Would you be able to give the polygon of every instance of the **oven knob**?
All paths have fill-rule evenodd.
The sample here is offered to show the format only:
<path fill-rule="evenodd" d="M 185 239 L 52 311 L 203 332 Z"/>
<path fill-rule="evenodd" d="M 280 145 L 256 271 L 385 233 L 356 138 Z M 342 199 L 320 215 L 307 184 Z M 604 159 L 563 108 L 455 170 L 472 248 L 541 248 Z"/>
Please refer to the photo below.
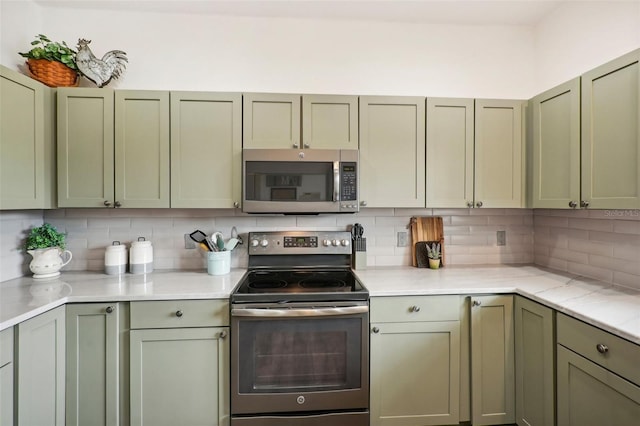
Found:
<path fill-rule="evenodd" d="M 260 245 L 263 247 L 267 247 L 269 243 L 268 240 L 264 239 L 260 241 Z"/>
<path fill-rule="evenodd" d="M 340 245 L 340 241 L 336 239 L 332 241 L 333 245 L 334 246 L 338 246 Z"/>
<path fill-rule="evenodd" d="M 349 246 L 350 243 L 349 240 L 345 239 L 344 238 L 341 242 L 342 246 Z"/>
<path fill-rule="evenodd" d="M 329 246 L 331 245 L 331 241 L 329 239 L 325 239 L 324 241 L 323 239 L 323 245 L 325 246 Z"/>
<path fill-rule="evenodd" d="M 256 239 L 252 239 L 250 243 L 252 247 L 257 247 L 259 245 L 259 241 Z"/>

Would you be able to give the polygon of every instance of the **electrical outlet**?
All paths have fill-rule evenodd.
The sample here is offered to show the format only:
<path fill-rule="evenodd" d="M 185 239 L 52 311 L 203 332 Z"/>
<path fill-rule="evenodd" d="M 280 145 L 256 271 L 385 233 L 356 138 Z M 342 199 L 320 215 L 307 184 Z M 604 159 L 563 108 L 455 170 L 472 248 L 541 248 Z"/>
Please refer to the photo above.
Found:
<path fill-rule="evenodd" d="M 397 247 L 406 247 L 408 244 L 408 234 L 409 233 L 400 231 L 401 232 L 397 232 Z"/>
<path fill-rule="evenodd" d="M 505 246 L 506 244 L 506 231 L 502 230 L 498 230 L 500 231 L 497 231 L 497 245 L 500 246 Z"/>
<path fill-rule="evenodd" d="M 184 234 L 184 239 L 185 249 L 196 249 L 197 247 L 196 242 L 191 239 L 190 234 Z"/>

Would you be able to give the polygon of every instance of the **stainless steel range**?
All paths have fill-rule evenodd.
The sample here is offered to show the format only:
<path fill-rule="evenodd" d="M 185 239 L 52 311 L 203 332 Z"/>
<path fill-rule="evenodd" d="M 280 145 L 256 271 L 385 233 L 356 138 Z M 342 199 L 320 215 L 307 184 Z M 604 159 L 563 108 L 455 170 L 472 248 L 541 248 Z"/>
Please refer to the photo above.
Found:
<path fill-rule="evenodd" d="M 231 294 L 231 414 L 231 426 L 369 426 L 369 292 L 350 270 L 351 233 L 330 231 L 314 232 L 289 231 L 249 233 L 249 271 Z"/>

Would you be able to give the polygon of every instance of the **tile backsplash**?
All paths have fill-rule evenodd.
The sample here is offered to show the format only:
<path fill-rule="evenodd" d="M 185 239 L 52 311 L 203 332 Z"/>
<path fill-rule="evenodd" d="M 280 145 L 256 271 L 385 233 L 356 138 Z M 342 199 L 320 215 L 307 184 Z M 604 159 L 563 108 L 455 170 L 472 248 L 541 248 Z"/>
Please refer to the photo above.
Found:
<path fill-rule="evenodd" d="M 47 221 L 68 234 L 67 243 L 74 257 L 65 270 L 104 270 L 104 249 L 115 240 L 129 244 L 140 236 L 152 241 L 154 248 L 154 265 L 157 270 L 205 270 L 205 258 L 199 250 L 185 249 L 184 235 L 198 229 L 208 233 L 219 230 L 228 237 L 234 225 L 245 240 L 248 232 L 275 230 L 346 230 L 355 222 L 363 224 L 367 241 L 367 261 L 370 266 L 407 265 L 411 263 L 409 246 L 397 247 L 397 232 L 409 232 L 408 226 L 411 216 L 443 216 L 447 265 L 534 263 L 551 268 L 578 274 L 629 287 L 640 288 L 640 212 L 636 210 L 592 210 L 472 209 L 382 209 L 368 208 L 355 215 L 247 215 L 232 209 L 63 209 L 39 211 L 0 211 L 0 255 L 1 265 L 0 282 L 30 273 L 27 268 L 30 257 L 18 249 L 30 227 Z M 233 251 L 232 262 L 233 266 L 247 266 L 247 252 L 245 244 Z M 497 246 L 497 231 L 506 231 L 506 246 Z"/>

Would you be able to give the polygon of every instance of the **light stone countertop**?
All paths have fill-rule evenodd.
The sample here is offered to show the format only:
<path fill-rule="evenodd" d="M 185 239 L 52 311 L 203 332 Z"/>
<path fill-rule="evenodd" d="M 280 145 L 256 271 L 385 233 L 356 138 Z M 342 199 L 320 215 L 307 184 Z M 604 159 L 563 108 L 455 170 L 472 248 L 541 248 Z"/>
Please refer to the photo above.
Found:
<path fill-rule="evenodd" d="M 511 293 L 519 294 L 636 343 L 640 345 L 640 291 L 603 283 L 599 281 L 538 267 L 537 266 L 488 266 L 446 267 L 438 270 L 422 269 L 407 266 L 397 267 L 377 267 L 355 271 L 372 296 L 429 295 L 450 294 L 469 295 Z M 233 269 L 229 275 L 211 276 L 204 271 L 159 271 L 144 275 L 125 274 L 119 277 L 96 272 L 65 272 L 57 279 L 41 281 L 26 277 L 0 283 L 0 331 L 66 303 L 182 299 L 215 299 L 226 298 L 245 273 L 246 269 Z"/>

